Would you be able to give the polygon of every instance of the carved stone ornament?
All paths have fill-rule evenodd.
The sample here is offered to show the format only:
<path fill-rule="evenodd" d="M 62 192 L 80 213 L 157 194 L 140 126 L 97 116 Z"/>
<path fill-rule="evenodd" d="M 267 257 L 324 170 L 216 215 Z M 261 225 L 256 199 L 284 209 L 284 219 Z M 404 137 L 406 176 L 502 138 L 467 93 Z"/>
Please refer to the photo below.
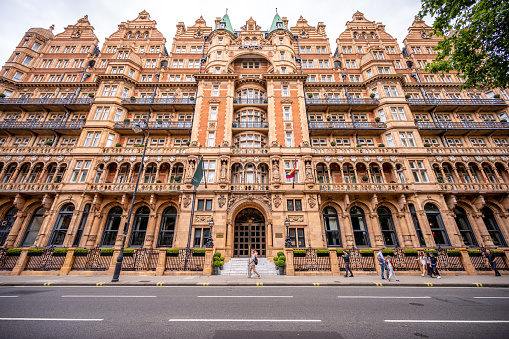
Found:
<path fill-rule="evenodd" d="M 45 157 L 44 160 L 46 162 L 50 161 L 51 158 L 49 157 Z"/>
<path fill-rule="evenodd" d="M 256 157 L 252 160 L 256 163 L 260 161 L 261 160 L 257 157 Z"/>
<path fill-rule="evenodd" d="M 382 156 L 378 156 L 377 159 L 378 162 L 382 162 L 383 161 L 383 157 Z"/>
<path fill-rule="evenodd" d="M 343 162 L 344 160 L 344 158 L 340 156 L 340 157 L 337 158 L 339 162 Z"/>
<path fill-rule="evenodd" d="M 290 215 L 292 216 L 288 216 L 288 220 L 291 222 L 304 222 L 304 217 L 300 215 Z"/>
<path fill-rule="evenodd" d="M 162 157 L 160 156 L 159 155 L 156 159 L 157 162 L 161 162 L 162 161 Z"/>
<path fill-rule="evenodd" d="M 443 160 L 444 159 L 440 156 L 437 156 L 436 159 L 437 161 L 442 162 Z"/>
<path fill-rule="evenodd" d="M 488 159 L 489 161 L 494 162 L 496 160 L 495 157 L 491 156 L 489 156 Z"/>
<path fill-rule="evenodd" d="M 105 156 L 103 159 L 104 162 L 108 162 L 110 159 L 110 157 L 109 156 Z"/>
<path fill-rule="evenodd" d="M 20 156 L 18 157 L 17 158 L 18 161 L 22 161 L 26 158 L 24 156 Z M 59 161 L 61 161 L 60 159 Z"/>
<path fill-rule="evenodd" d="M 481 160 L 482 162 L 482 157 L 481 156 L 477 156 L 476 155 L 475 160 L 480 162 Z"/>
<path fill-rule="evenodd" d="M 274 202 L 274 204 L 275 208 L 279 208 L 280 204 L 281 206 L 282 201 L 281 197 L 278 195 L 276 195 L 273 200 Z"/>
<path fill-rule="evenodd" d="M 317 203 L 316 204 L 316 199 L 313 197 L 309 197 L 308 199 L 308 203 L 311 208 L 314 208 L 315 207 Z"/>
<path fill-rule="evenodd" d="M 308 141 L 304 141 L 301 143 L 302 147 L 310 147 L 310 145 Z"/>
<path fill-rule="evenodd" d="M 272 141 L 271 146 L 272 147 L 278 147 L 279 145 L 277 141 Z"/>
<path fill-rule="evenodd" d="M 224 204 L 225 206 L 226 200 L 225 194 L 224 196 L 222 193 L 218 199 L 218 202 L 219 208 L 223 208 Z"/>
<path fill-rule="evenodd" d="M 330 162 L 331 160 L 332 159 L 328 156 L 326 156 L 324 160 L 327 162 Z"/>
<path fill-rule="evenodd" d="M 398 159 L 394 156 L 391 156 L 390 159 L 390 161 L 395 163 L 397 160 Z"/>
<path fill-rule="evenodd" d="M 119 162 L 121 162 L 123 159 L 123 157 L 121 156 L 119 156 L 115 159 Z"/>
<path fill-rule="evenodd" d="M 60 157 L 57 158 L 57 161 L 60 162 L 64 159 L 61 155 Z"/>
<path fill-rule="evenodd" d="M 34 156 L 29 159 L 33 162 L 37 160 L 38 159 L 37 156 Z"/>
<path fill-rule="evenodd" d="M 199 216 L 196 216 L 194 221 L 196 222 L 194 223 L 208 223 L 210 219 L 210 216 L 208 215 L 198 215 Z"/>
<path fill-rule="evenodd" d="M 468 162 L 469 161 L 469 157 L 467 156 L 463 156 L 462 159 L 463 161 Z"/>
<path fill-rule="evenodd" d="M 368 156 L 366 156 L 362 159 L 366 162 L 369 162 L 370 161 L 370 157 Z"/>
<path fill-rule="evenodd" d="M 185 208 L 188 208 L 191 203 L 192 199 L 189 195 L 185 195 L 187 196 L 184 196 L 183 200 L 183 204 Z"/>
<path fill-rule="evenodd" d="M 143 158 L 144 163 L 145 162 L 149 161 L 149 157 L 147 156 Z"/>
<path fill-rule="evenodd" d="M 170 162 L 173 162 L 177 159 L 173 156 L 171 156 L 169 159 Z"/>
<path fill-rule="evenodd" d="M 508 157 L 504 156 L 501 157 L 502 161 L 508 161 L 509 159 Z"/>
<path fill-rule="evenodd" d="M 244 163 L 248 160 L 244 157 L 243 157 L 239 160 L 243 163 Z"/>
<path fill-rule="evenodd" d="M 349 159 L 353 162 L 356 162 L 357 160 L 357 158 L 356 157 L 352 157 Z"/>
<path fill-rule="evenodd" d="M 78 30 L 73 31 L 71 35 L 72 38 L 80 38 L 81 34 L 82 34 L 81 30 L 77 29 Z"/>
<path fill-rule="evenodd" d="M 137 159 L 135 158 L 137 157 L 134 156 L 130 157 L 129 161 L 130 160 L 132 162 L 133 162 Z"/>

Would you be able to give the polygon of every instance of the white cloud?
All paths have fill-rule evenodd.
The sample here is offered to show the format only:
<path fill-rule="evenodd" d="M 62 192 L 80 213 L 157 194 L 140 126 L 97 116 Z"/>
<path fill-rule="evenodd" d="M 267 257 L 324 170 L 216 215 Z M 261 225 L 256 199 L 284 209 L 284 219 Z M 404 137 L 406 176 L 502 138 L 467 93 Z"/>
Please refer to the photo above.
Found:
<path fill-rule="evenodd" d="M 336 0 L 292 1 L 275 1 L 259 0 L 251 2 L 197 0 L 173 1 L 97 0 L 72 1 L 66 0 L 25 0 L 23 1 L 3 1 L 0 16 L 0 30 L 4 33 L 2 38 L 3 42 L 0 52 L 0 62 L 3 66 L 27 30 L 34 27 L 49 27 L 55 25 L 54 34 L 61 33 L 64 27 L 75 24 L 79 18 L 87 14 L 101 45 L 106 37 L 115 32 L 122 21 L 133 20 L 141 10 L 147 10 L 158 24 L 158 28 L 167 39 L 167 48 L 170 48 L 175 31 L 177 22 L 184 22 L 187 27 L 193 25 L 196 19 L 202 15 L 209 26 L 213 26 L 215 18 L 224 14 L 226 7 L 234 29 L 240 29 L 251 16 L 264 29 L 268 29 L 271 23 L 277 6 L 280 16 L 288 18 L 290 26 L 294 26 L 301 15 L 313 26 L 324 21 L 332 50 L 335 50 L 335 39 L 344 31 L 346 22 L 352 19 L 352 15 L 358 10 L 364 13 L 367 20 L 385 23 L 387 32 L 397 39 L 401 45 L 409 27 L 421 6 L 419 0 L 392 0 L 378 1 L 372 0 L 340 1 Z"/>

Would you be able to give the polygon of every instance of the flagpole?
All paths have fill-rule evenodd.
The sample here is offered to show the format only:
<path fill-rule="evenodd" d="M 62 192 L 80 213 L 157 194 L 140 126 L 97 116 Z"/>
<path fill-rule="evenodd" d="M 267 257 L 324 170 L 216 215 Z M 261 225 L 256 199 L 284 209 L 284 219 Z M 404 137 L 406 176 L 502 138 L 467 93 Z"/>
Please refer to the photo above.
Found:
<path fill-rule="evenodd" d="M 292 179 L 293 179 L 292 184 L 292 189 L 296 188 L 295 187 L 295 182 L 296 170 L 295 172 L 296 168 L 296 156 L 295 154 L 294 165 L 294 173 L 293 173 L 294 175 Z"/>
<path fill-rule="evenodd" d="M 191 238 L 193 220 L 194 218 L 195 205 L 196 195 L 196 189 L 197 187 L 193 185 L 194 186 L 193 193 L 193 197 L 191 213 L 189 228 L 187 245 L 186 250 L 186 254 L 184 266 L 184 272 L 186 269 L 189 255 Z M 203 168 L 203 162 L 202 164 L 202 170 Z M 200 159 L 203 160 L 203 157 Z M 197 162 L 200 163 L 201 161 Z"/>

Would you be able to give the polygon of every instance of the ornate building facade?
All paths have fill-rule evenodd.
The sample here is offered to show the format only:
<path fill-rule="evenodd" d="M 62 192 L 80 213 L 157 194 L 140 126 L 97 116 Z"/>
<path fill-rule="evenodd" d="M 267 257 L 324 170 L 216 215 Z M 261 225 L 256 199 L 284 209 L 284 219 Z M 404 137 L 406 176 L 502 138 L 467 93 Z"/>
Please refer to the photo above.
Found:
<path fill-rule="evenodd" d="M 180 22 L 170 45 L 145 10 L 132 21 L 123 22 L 100 46 L 87 16 L 55 35 L 51 29 L 35 28 L 28 30 L 0 72 L 0 213 L 0 244 L 8 248 L 58 247 L 71 248 L 120 248 L 145 143 L 148 144 L 125 247 L 155 249 L 205 247 L 212 217 L 214 246 L 227 258 L 247 256 L 251 247 L 269 258 L 284 248 L 287 234 L 294 248 L 332 249 L 341 248 L 474 248 L 482 246 L 505 249 L 509 240 L 509 126 L 507 119 L 509 96 L 507 90 L 461 90 L 462 79 L 454 74 L 435 75 L 424 72 L 425 64 L 434 58 L 438 39 L 431 36 L 432 28 L 415 18 L 401 47 L 381 23 L 369 21 L 358 11 L 346 25 L 346 29 L 331 45 L 323 23 L 312 26 L 301 16 L 294 26 L 276 14 L 269 30 L 262 30 L 251 17 L 239 30 L 234 30 L 228 15 L 216 19 L 211 28 L 201 16 L 192 27 Z M 203 184 L 195 191 L 190 182 L 202 156 L 204 173 Z M 150 134 L 134 132 L 133 127 L 148 119 Z M 286 178 L 286 173 L 295 169 L 295 178 Z"/>

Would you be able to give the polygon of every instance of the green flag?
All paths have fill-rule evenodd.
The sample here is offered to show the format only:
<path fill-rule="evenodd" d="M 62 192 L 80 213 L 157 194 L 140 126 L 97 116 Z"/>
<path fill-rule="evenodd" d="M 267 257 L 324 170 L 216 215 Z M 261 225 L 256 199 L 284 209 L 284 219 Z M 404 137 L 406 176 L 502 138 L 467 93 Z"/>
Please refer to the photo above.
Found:
<path fill-rule="evenodd" d="M 203 157 L 202 157 L 199 162 L 196 169 L 192 179 L 191 182 L 196 188 L 198 188 L 200 184 L 203 177 Z"/>

